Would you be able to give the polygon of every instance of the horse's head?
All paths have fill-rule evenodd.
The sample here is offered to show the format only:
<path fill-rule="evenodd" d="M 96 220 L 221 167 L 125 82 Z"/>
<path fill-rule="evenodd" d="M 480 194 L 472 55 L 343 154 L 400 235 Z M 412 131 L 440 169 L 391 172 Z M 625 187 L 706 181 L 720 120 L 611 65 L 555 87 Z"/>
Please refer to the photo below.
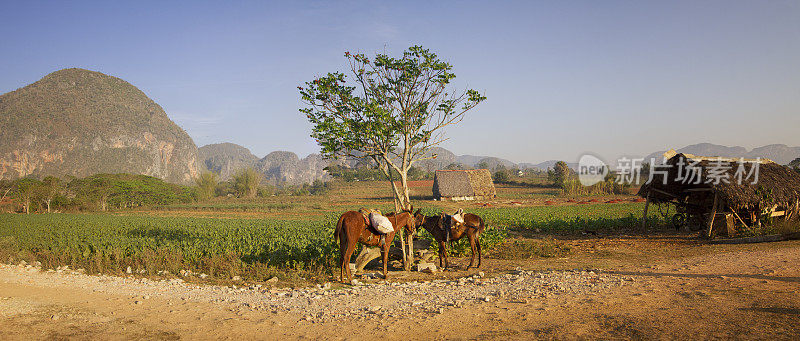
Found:
<path fill-rule="evenodd" d="M 415 222 L 416 226 L 419 226 L 424 225 L 426 217 L 422 212 L 421 209 L 417 209 L 417 210 L 414 214 Z"/>
<path fill-rule="evenodd" d="M 416 226 L 419 225 L 415 216 L 413 212 L 413 205 L 411 205 L 409 209 L 403 209 L 403 213 L 407 214 L 408 216 L 408 221 L 406 225 L 406 229 L 411 233 L 409 234 L 415 234 L 416 232 Z"/>

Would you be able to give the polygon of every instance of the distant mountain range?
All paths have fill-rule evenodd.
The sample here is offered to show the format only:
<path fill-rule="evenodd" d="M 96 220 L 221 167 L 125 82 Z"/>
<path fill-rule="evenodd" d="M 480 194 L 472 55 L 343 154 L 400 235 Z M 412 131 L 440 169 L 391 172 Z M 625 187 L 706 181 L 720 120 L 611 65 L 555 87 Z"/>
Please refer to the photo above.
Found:
<path fill-rule="evenodd" d="M 126 173 L 150 175 L 175 183 L 191 184 L 202 169 L 219 173 L 223 179 L 230 179 L 237 170 L 251 167 L 262 173 L 266 181 L 276 185 L 297 185 L 330 178 L 324 168 L 333 163 L 314 153 L 302 159 L 290 151 L 275 151 L 262 158 L 255 156 L 247 148 L 231 143 L 210 144 L 198 149 L 187 133 L 168 118 L 163 109 L 136 87 L 118 78 L 83 69 L 64 69 L 50 74 L 32 84 L 0 96 L 0 179 L 14 179 L 27 176 L 42 177 L 50 175 L 81 177 L 99 173 Z M 428 158 L 415 164 L 427 171 L 449 168 L 499 167 L 544 170 L 552 167 L 558 160 L 550 160 L 539 163 L 518 163 L 492 156 L 458 155 L 444 148 L 436 147 L 429 150 Z M 774 144 L 748 150 L 743 147 L 701 143 L 676 149 L 680 152 L 706 156 L 768 158 L 780 164 L 787 164 L 800 156 L 800 147 Z M 336 160 L 336 164 L 357 167 L 364 163 L 358 160 Z M 660 159 L 664 151 L 657 151 L 645 157 Z M 576 163 L 567 162 L 572 168 Z"/>
<path fill-rule="evenodd" d="M 738 158 L 742 157 L 747 158 L 767 158 L 779 164 L 785 165 L 800 156 L 800 147 L 790 147 L 784 144 L 773 144 L 760 147 L 749 150 L 743 147 L 737 146 L 731 147 L 707 143 L 701 143 L 684 147 L 675 150 L 680 153 L 686 153 L 704 156 L 733 157 Z M 658 151 L 646 156 L 644 160 L 649 160 L 654 157 L 657 160 L 662 160 L 664 151 Z"/>
<path fill-rule="evenodd" d="M 317 154 L 312 154 L 302 159 L 292 152 L 282 151 L 273 152 L 261 159 L 251 153 L 247 148 L 231 143 L 222 143 L 199 147 L 198 153 L 201 166 L 208 170 L 220 173 L 223 179 L 228 179 L 239 169 L 251 167 L 264 174 L 266 180 L 274 184 L 299 184 L 311 182 L 315 180 L 329 180 L 329 175 L 322 169 L 331 163 Z M 501 165 L 508 168 L 547 170 L 560 160 L 550 160 L 539 163 L 515 163 L 509 160 L 491 156 L 457 155 L 445 148 L 433 147 L 427 155 L 428 159 L 416 162 L 417 166 L 427 171 L 449 168 L 473 168 L 484 167 L 493 169 Z M 758 157 L 771 159 L 781 164 L 786 164 L 800 156 L 800 147 L 790 147 L 780 144 L 769 145 L 751 150 L 741 147 L 731 147 L 706 143 L 701 143 L 677 149 L 678 152 L 707 156 L 738 157 L 753 158 Z M 660 160 L 664 151 L 650 153 L 645 159 L 655 158 Z M 351 167 L 357 166 L 357 161 L 336 161 Z M 569 167 L 576 168 L 578 163 L 567 162 Z"/>
<path fill-rule="evenodd" d="M 252 168 L 261 173 L 266 181 L 274 185 L 297 185 L 305 183 L 310 183 L 316 180 L 328 180 L 330 177 L 324 169 L 330 162 L 326 161 L 318 154 L 313 154 L 301 159 L 293 152 L 283 151 L 272 152 L 260 159 L 251 153 L 249 149 L 232 143 L 210 144 L 199 148 L 198 151 L 201 167 L 207 170 L 219 173 L 223 180 L 228 180 L 239 170 L 246 168 Z"/>

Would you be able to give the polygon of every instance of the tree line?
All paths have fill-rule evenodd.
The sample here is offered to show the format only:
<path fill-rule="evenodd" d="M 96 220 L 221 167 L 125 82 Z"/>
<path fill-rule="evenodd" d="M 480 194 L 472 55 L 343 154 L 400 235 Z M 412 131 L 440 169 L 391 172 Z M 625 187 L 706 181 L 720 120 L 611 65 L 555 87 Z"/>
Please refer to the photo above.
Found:
<path fill-rule="evenodd" d="M 154 205 L 191 202 L 195 199 L 194 190 L 190 187 L 167 183 L 158 178 L 142 175 L 124 174 L 98 174 L 83 178 L 72 177 L 62 178 L 50 176 L 39 179 L 29 177 L 12 180 L 0 180 L 0 203 L 14 211 L 20 211 L 24 213 L 63 211 L 105 211 L 111 209 L 120 209 Z"/>

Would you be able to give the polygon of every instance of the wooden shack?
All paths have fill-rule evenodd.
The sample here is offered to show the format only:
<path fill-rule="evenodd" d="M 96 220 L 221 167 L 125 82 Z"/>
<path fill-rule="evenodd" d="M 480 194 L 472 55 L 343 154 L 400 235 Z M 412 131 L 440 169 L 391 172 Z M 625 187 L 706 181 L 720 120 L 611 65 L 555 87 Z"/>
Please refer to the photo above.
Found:
<path fill-rule="evenodd" d="M 737 229 L 743 227 L 761 226 L 762 222 L 793 219 L 797 218 L 800 205 L 800 173 L 766 159 L 749 159 L 710 157 L 670 152 L 665 153 L 666 160 L 663 166 L 653 168 L 653 180 L 640 187 L 638 195 L 647 199 L 641 224 L 645 228 L 647 211 L 650 204 L 670 203 L 675 205 L 678 213 L 671 217 L 675 226 L 685 225 L 702 227 L 705 236 L 735 234 Z"/>
<path fill-rule="evenodd" d="M 478 200 L 491 199 L 496 196 L 496 190 L 494 186 L 490 172 L 486 169 L 478 169 L 474 170 L 436 170 L 433 187 L 433 195 L 436 200 L 450 200 L 454 201 L 467 200 Z"/>

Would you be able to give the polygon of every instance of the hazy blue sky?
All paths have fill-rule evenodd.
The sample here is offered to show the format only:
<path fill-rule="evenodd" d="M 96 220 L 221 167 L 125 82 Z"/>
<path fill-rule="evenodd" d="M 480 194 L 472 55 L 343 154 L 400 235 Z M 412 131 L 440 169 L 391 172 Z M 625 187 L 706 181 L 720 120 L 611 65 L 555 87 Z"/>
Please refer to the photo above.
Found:
<path fill-rule="evenodd" d="M 458 154 L 495 155 L 519 162 L 535 162 L 551 159 L 576 160 L 582 152 L 592 152 L 608 158 L 621 154 L 644 154 L 669 147 L 704 142 L 752 147 L 775 143 L 800 146 L 800 1 L 623 1 L 417 2 L 395 1 L 206 3 L 162 1 L 100 2 L 71 2 L 3 1 L 0 13 L 0 94 L 17 89 L 61 68 L 82 67 L 126 79 L 149 95 L 200 145 L 229 141 L 248 147 L 260 157 L 273 150 L 290 150 L 302 155 L 317 151 L 304 118 L 297 110 L 301 105 L 296 86 L 326 72 L 344 69 L 343 51 L 398 53 L 414 43 L 430 48 L 454 65 L 459 89 L 468 86 L 486 93 L 488 100 L 470 113 L 463 123 L 446 131 L 449 139 L 443 146 Z"/>

